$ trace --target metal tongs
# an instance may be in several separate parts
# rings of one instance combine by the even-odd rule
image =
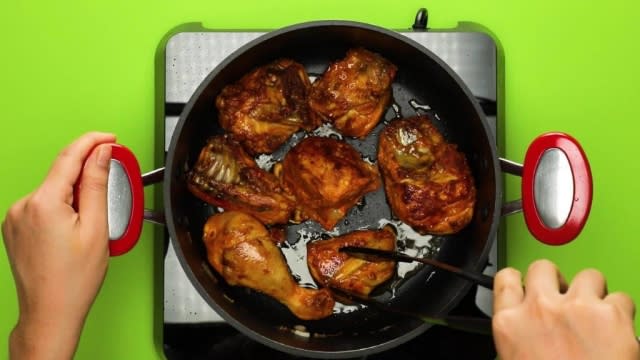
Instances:
[[[445,326],[457,330],[485,335],[491,335],[492,331],[491,318],[456,316],[449,315],[443,316],[435,316],[402,310],[397,309],[371,298],[356,296],[345,292],[332,286],[331,290],[337,295],[345,298],[355,303],[363,304],[382,311],[404,316],[411,317],[433,325]],[[493,277],[468,271],[433,259],[423,258],[419,258],[393,251],[388,251],[377,249],[361,247],[348,246],[340,249],[339,251],[362,257],[369,261],[376,261],[376,258],[381,259],[387,259],[404,262],[412,262],[416,261],[436,267],[443,270],[448,271],[473,282],[478,285],[493,290]]]
[[[429,324],[443,326],[456,330],[483,335],[492,335],[492,324],[490,318],[455,316],[451,315],[441,316],[436,316],[401,310],[394,308],[387,304],[382,303],[372,298],[357,296],[343,291],[334,287],[330,286],[331,291],[338,296],[346,299],[354,303],[365,305],[384,312],[412,318],[416,319]]]
[[[339,249],[340,252],[345,252],[356,256],[360,256],[370,261],[376,261],[375,257],[403,262],[421,262],[452,273],[471,281],[478,285],[486,288],[492,291],[494,282],[494,278],[486,275],[472,272],[429,258],[420,258],[411,256],[394,251],[389,251],[377,249],[362,247],[347,246]]]

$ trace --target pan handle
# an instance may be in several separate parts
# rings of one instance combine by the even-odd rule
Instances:
[[[144,201],[143,182],[138,161],[131,151],[123,145],[113,143],[111,164],[109,173],[107,193],[108,201],[107,206],[108,210],[109,244],[110,256],[116,256],[124,254],[134,247],[140,236],[144,211]]]
[[[506,203],[503,207],[503,215],[522,208],[528,229],[539,241],[551,245],[561,245],[572,241],[583,229],[591,208],[593,188],[591,170],[586,156],[577,140],[565,133],[546,133],[536,138],[529,146],[522,166],[508,160],[500,159],[502,171],[512,174],[522,176],[522,200]]]
[[[164,168],[160,168],[141,175],[138,161],[132,152],[124,146],[119,144],[112,144],[112,156],[107,189],[108,205],[109,247],[111,256],[116,256],[124,254],[132,249],[139,239],[143,220],[162,225],[166,224],[164,212],[155,210],[144,209],[144,194],[143,187],[149,185],[161,182],[164,177]]]

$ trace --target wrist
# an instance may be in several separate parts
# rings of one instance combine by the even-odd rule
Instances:
[[[75,352],[83,324],[71,321],[67,322],[58,322],[51,319],[26,319],[21,317],[17,324],[11,332],[9,342],[9,349],[10,359],[71,359]]]

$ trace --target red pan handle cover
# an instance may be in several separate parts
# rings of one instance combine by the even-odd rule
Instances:
[[[144,196],[141,172],[137,159],[129,149],[119,144],[113,144],[111,164],[109,175],[108,190],[109,245],[110,255],[115,256],[122,255],[134,247],[138,240],[141,232],[144,210]]]
[[[527,151],[523,165],[522,184],[522,204],[526,223],[531,234],[544,244],[555,245],[565,244],[576,238],[583,228],[587,219],[591,208],[593,187],[590,166],[585,154],[580,145],[573,137],[563,133],[548,133],[540,136],[533,141]]]

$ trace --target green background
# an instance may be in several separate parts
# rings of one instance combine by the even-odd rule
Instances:
[[[0,214],[4,215],[13,202],[37,187],[60,149],[87,130],[112,131],[137,154],[143,172],[155,168],[156,76],[156,53],[163,38],[178,25],[197,21],[212,29],[270,29],[308,20],[345,19],[367,22],[391,28],[408,28],[418,7],[429,8],[431,28],[454,28],[459,20],[478,23],[489,29],[501,43],[505,58],[505,139],[501,154],[515,161],[522,161],[529,142],[542,132],[558,130],[568,132],[580,140],[590,160],[594,179],[594,199],[590,218],[581,236],[569,245],[554,248],[537,243],[528,233],[521,215],[510,216],[506,221],[506,263],[524,271],[532,260],[543,257],[556,261],[569,279],[582,268],[595,267],[607,274],[610,290],[624,290],[640,302],[640,280],[636,277],[640,257],[637,235],[639,231],[638,152],[640,59],[639,2],[612,0],[604,2],[543,0],[537,1],[492,0],[371,1],[237,0],[231,2],[144,0],[78,1],[3,1],[0,12],[0,152],[2,171],[0,182]],[[77,353],[77,359],[133,359],[162,357],[157,323],[162,304],[156,277],[160,272],[153,226],[146,224],[139,245],[128,255],[112,259],[105,283],[89,317]],[[17,299],[5,251],[0,252],[0,350],[0,357],[6,357],[7,337],[17,317]],[[520,179],[507,176],[507,199],[519,198]],[[152,199],[154,189],[146,189],[147,198]]]

